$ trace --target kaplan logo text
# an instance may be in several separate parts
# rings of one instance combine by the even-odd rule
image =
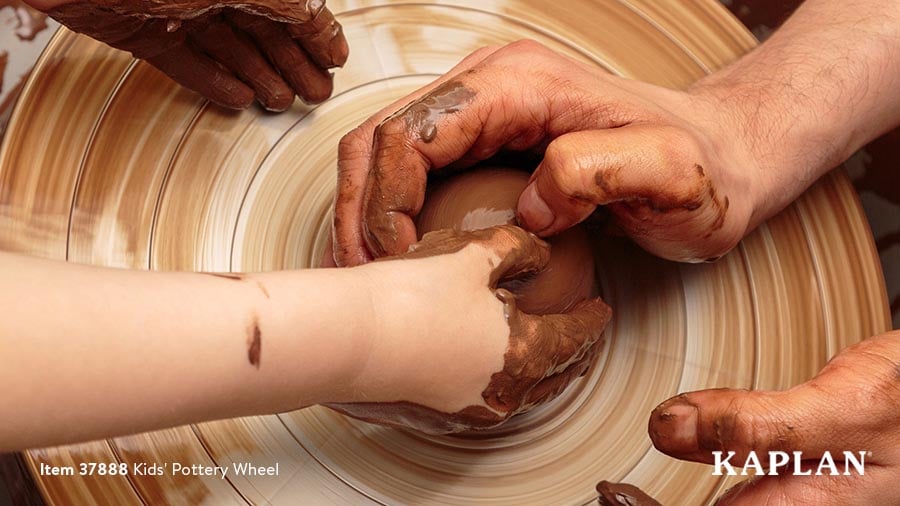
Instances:
[[[805,459],[802,452],[797,451],[793,452],[771,451],[761,456],[754,451],[749,452],[744,461],[734,461],[736,452],[713,451],[714,463],[713,476],[781,475],[814,476],[865,475],[865,457],[871,453],[866,451],[855,452],[845,451],[836,460],[828,450],[819,459]]]

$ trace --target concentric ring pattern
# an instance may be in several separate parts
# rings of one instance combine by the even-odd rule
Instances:
[[[703,504],[730,485],[702,466],[675,462],[654,451],[646,435],[647,414],[657,403],[678,392],[711,387],[784,388],[812,376],[838,349],[889,327],[883,283],[872,240],[853,191],[841,171],[824,178],[797,203],[747,238],[737,250],[714,265],[676,265],[649,257],[621,239],[604,239],[598,246],[600,284],[616,314],[598,365],[562,398],[491,433],[474,436],[434,437],[368,425],[318,407],[283,415],[221,421],[69,447],[30,451],[29,465],[92,462],[227,464],[234,462],[279,463],[278,477],[38,477],[39,486],[50,503],[65,504],[89,501],[114,504],[168,503],[399,504],[584,504],[594,500],[594,484],[601,479],[634,482],[667,504]],[[528,38],[614,73],[671,87],[682,87],[749,50],[756,41],[714,1],[658,2],[651,0],[458,0],[412,3],[384,0],[334,0],[329,4],[344,26],[353,52],[346,68],[337,73],[335,97],[314,109],[298,105],[287,114],[271,115],[255,110],[234,114],[209,106],[146,65],[88,39],[61,30],[40,60],[16,108],[0,157],[0,249],[102,265],[169,270],[255,271],[313,266],[324,248],[335,181],[336,148],[339,137],[389,102],[425,84],[477,48]]]

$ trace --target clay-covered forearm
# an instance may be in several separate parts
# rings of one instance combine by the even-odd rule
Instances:
[[[711,115],[719,124],[710,126],[729,138],[740,138],[746,153],[761,169],[767,191],[759,210],[758,222],[783,208],[816,179],[848,157],[867,142],[900,123],[900,11],[895,0],[807,0],[772,37],[755,50],[730,66],[703,79],[692,87],[691,94],[711,100],[722,113]]]
[[[0,324],[0,384],[4,384],[0,415],[0,451],[75,442],[234,416],[279,412],[327,401],[353,400],[340,387],[348,384],[359,364],[355,362],[366,347],[361,344],[368,321],[365,285],[350,271],[297,271],[246,276],[180,273],[155,273],[96,268],[0,253],[0,301],[5,317]]]

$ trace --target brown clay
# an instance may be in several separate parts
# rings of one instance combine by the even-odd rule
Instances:
[[[454,413],[446,413],[400,399],[393,402],[371,403],[329,404],[332,409],[365,421],[399,427],[406,427],[433,434],[440,434],[491,428],[515,415],[554,398],[589,368],[598,349],[603,331],[611,316],[611,309],[598,298],[579,301],[563,314],[536,315],[524,313],[517,305],[517,298],[510,291],[499,286],[544,270],[550,261],[550,250],[544,241],[516,226],[504,225],[467,231],[445,228],[429,233],[400,259],[414,259],[458,252],[469,244],[481,244],[493,250],[501,260],[493,264],[488,287],[504,305],[504,315],[509,326],[509,342],[504,358],[503,369],[493,374],[487,386],[481,395],[487,407],[472,405]]]
[[[363,225],[366,247],[373,258],[403,254],[417,238],[413,220],[421,209],[426,190],[428,167],[422,165],[422,160],[411,161],[409,151],[403,147],[410,143],[421,142],[427,144],[434,141],[438,133],[439,124],[447,117],[461,112],[475,100],[477,93],[457,80],[451,80],[440,85],[433,90],[381,122],[376,129],[373,152],[378,154],[367,179],[364,197],[364,214]],[[341,186],[338,195],[339,203],[348,188]],[[341,213],[337,213],[336,224],[340,224]]]
[[[278,111],[288,109],[296,94],[309,103],[322,102],[332,93],[332,79],[326,69],[343,65],[349,52],[340,25],[320,0],[219,0],[215,1],[93,0],[63,4],[48,11],[49,15],[72,30],[85,34],[147,61],[183,85],[225,107],[241,109],[248,106],[255,97],[266,109]]]
[[[261,332],[258,317],[254,315],[251,323],[248,329],[247,345],[248,347],[248,360],[251,365],[257,369],[260,368],[261,342]]]
[[[432,185],[416,223],[420,238],[427,232],[447,228],[459,230],[475,230],[503,224],[516,224],[515,211],[519,196],[528,183],[529,176],[523,172],[507,168],[484,168],[468,171]],[[548,240],[551,246],[551,259],[546,268],[534,277],[504,282],[501,287],[508,289],[517,296],[517,307],[526,313],[537,314],[563,313],[596,293],[593,256],[588,235],[581,227],[576,227]]]
[[[301,23],[310,21],[318,15],[324,8],[325,2],[321,0],[257,0],[253,1],[239,0],[218,0],[214,1],[204,0],[92,0],[90,4],[103,7],[122,14],[131,14],[139,12],[148,17],[172,18],[177,19],[192,19],[211,11],[216,11],[225,8],[238,8],[247,12],[267,17],[273,20],[288,23]],[[74,2],[62,5],[72,5],[82,2]]]
[[[634,485],[622,483],[613,483],[606,481],[601,481],[596,488],[599,495],[598,499],[600,506],[661,506],[660,503]]]
[[[475,92],[456,81],[450,81],[440,86],[420,100],[414,102],[397,114],[405,120],[410,131],[415,131],[422,142],[429,143],[437,136],[437,123],[443,116],[457,113],[469,103],[475,96]]]
[[[8,63],[8,54],[4,52],[0,54],[0,92],[2,92],[3,84],[3,78],[6,67]]]
[[[37,11],[30,7],[20,0],[0,0],[0,9],[8,7],[16,11],[16,24],[14,28],[17,38],[22,41],[32,41],[41,32],[47,28],[46,15]]]

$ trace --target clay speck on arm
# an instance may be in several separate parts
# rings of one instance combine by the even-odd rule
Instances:
[[[236,273],[201,273],[205,275],[231,280],[240,281],[244,279],[243,275]]]
[[[252,281],[263,295],[265,298],[270,299],[270,294],[263,282],[257,279],[249,278],[243,274],[235,273],[202,273],[202,274],[228,280],[239,281]]]
[[[246,331],[247,335],[247,355],[249,363],[256,368],[260,369],[261,345],[261,335],[260,324],[258,315],[254,313]],[[209,272],[201,274],[229,281],[253,283],[268,300],[270,295],[264,284],[260,280],[251,278],[239,273],[216,273]]]
[[[254,280],[257,286],[263,295],[268,299],[270,298],[270,294],[268,290],[264,284],[259,280]]]
[[[260,369],[261,353],[261,333],[258,316],[254,315],[251,323],[248,329],[248,336],[247,338],[248,350],[247,354],[249,363],[257,369]]]

